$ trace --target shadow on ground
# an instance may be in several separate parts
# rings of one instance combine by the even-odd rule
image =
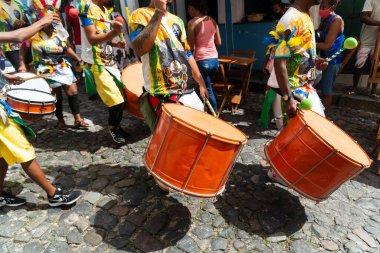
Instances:
[[[265,237],[274,233],[284,233],[289,236],[300,230],[307,219],[304,208],[297,197],[288,192],[285,187],[280,186],[271,182],[267,175],[265,170],[259,165],[253,165],[249,166],[241,164],[236,164],[227,184],[225,193],[218,200],[215,205],[227,222],[247,232],[260,235]]]

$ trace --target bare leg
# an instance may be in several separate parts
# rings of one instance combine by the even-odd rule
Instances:
[[[43,188],[49,197],[53,196],[56,190],[56,189],[47,179],[36,160],[34,158],[34,160],[24,163],[21,164],[24,170],[30,178],[42,188]]]
[[[6,162],[2,157],[0,160],[0,196],[3,189],[4,181],[7,171],[8,168],[8,164]]]
[[[371,95],[376,94],[377,88],[378,83],[377,85],[377,83],[375,84],[376,83],[372,84],[372,87],[370,95],[371,93]]]
[[[354,71],[353,80],[353,84],[352,91],[356,91],[360,80],[360,78],[362,74],[362,68],[355,68]]]

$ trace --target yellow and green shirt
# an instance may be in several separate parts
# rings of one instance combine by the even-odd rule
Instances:
[[[111,42],[104,43],[95,45],[91,45],[88,40],[84,31],[84,27],[94,25],[96,30],[96,34],[101,34],[106,33],[110,31],[110,27],[108,23],[81,17],[80,16],[81,28],[82,53],[81,57],[83,61],[89,64],[93,64],[101,66],[106,65],[114,65],[113,56],[113,50]],[[95,17],[106,20],[109,20],[109,13],[105,10],[103,11],[100,7],[90,2],[91,1],[82,0],[77,7],[80,12]]]
[[[302,13],[295,8],[291,7],[279,21],[277,26],[276,31],[280,38],[280,43],[275,47],[274,56],[276,58],[285,58],[289,59],[287,62],[287,67],[289,79],[289,83],[292,90],[307,84],[313,86],[316,76],[315,62],[316,56],[316,48],[314,27],[309,15],[306,13]]]
[[[193,92],[193,82],[191,68],[187,59],[191,56],[190,48],[186,39],[186,33],[183,21],[178,17],[168,12],[162,19],[160,27],[154,44],[150,51],[141,57],[142,58],[144,79],[145,80],[144,89],[154,96],[170,95],[182,93],[185,94]],[[132,13],[130,23],[131,34],[130,37],[132,42],[140,32],[146,27],[156,11],[152,8],[140,8]]]

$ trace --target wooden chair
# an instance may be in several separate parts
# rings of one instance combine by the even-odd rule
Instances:
[[[231,69],[231,63],[228,67],[228,74],[227,76],[228,80],[235,79],[242,79],[243,84],[241,85],[245,85],[244,90],[238,94],[232,96],[231,101],[234,105],[232,109],[233,112],[237,110],[237,108],[243,98],[243,102],[244,100],[248,94],[250,81],[252,72],[253,65],[254,63],[252,63],[249,68],[250,69]],[[232,52],[233,57],[234,56],[252,58],[256,63],[257,59],[256,56],[256,52],[251,50],[244,50],[234,49]]]
[[[344,58],[340,68],[338,74],[340,74],[348,63],[352,57],[352,56],[356,54],[357,51],[360,46],[361,43],[360,40],[356,40],[358,41],[358,45],[355,49],[349,50],[344,53]]]
[[[212,84],[215,95],[217,98],[219,91],[222,98],[222,101],[217,113],[217,117],[220,117],[221,112],[222,112],[225,105],[230,102],[230,94],[233,87],[233,85],[228,83],[228,78],[227,80],[225,69],[223,64],[220,64],[219,69],[217,76],[214,80],[213,84]]]
[[[374,156],[376,152],[380,147],[380,117],[379,117],[377,122],[378,124],[378,129],[377,133],[376,142],[374,147],[372,151],[372,153]],[[379,150],[377,157],[377,160],[379,164],[380,162],[380,152]],[[377,171],[377,173],[380,177],[380,163]]]
[[[367,89],[369,89],[371,85],[373,87],[378,86],[376,85],[380,83],[380,71],[379,67],[380,61],[380,29],[378,29],[378,31],[376,45],[373,57],[371,63],[371,70],[369,78],[367,84]]]

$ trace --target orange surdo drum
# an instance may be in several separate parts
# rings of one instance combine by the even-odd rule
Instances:
[[[145,156],[144,162],[148,171],[159,183],[185,194],[196,197],[207,198],[212,198],[222,193],[225,187],[226,182],[238,156],[247,141],[247,137],[239,130],[233,126],[223,121],[203,112],[184,106],[172,103],[163,104],[162,110],[162,114],[148,147]]]
[[[273,176],[277,177],[290,187],[302,195],[318,202],[325,199],[345,182],[357,175],[371,165],[371,160],[362,148],[349,136],[342,130],[334,124],[325,118],[312,111],[299,111],[297,114],[279,134],[274,140],[265,146],[265,153],[267,160],[271,166]]]
[[[125,68],[122,73],[121,79],[123,84],[124,84],[127,97],[126,110],[133,116],[139,119],[145,119],[140,111],[139,98],[143,92],[144,81],[142,69],[142,63],[138,62],[130,65]]]

